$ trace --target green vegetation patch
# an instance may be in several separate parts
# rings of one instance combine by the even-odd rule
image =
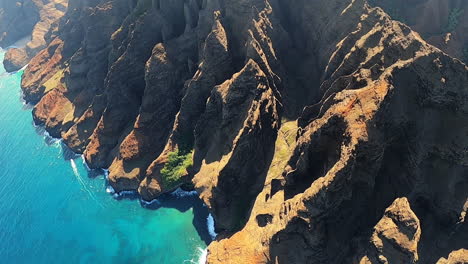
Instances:
[[[453,32],[457,27],[459,23],[461,15],[464,13],[464,9],[455,8],[450,11],[450,12],[446,26],[443,28],[443,32],[446,33]]]
[[[278,136],[275,145],[275,153],[268,172],[270,178],[275,178],[281,176],[284,169],[295,147],[296,143],[296,137],[298,129],[297,120],[291,120],[291,121],[283,119],[281,127],[278,132]]]
[[[182,177],[187,174],[187,169],[193,165],[193,151],[188,152],[184,151],[177,150],[172,152],[168,155],[168,160],[167,162],[161,171],[162,183],[164,188],[169,190],[175,188],[183,183]]]

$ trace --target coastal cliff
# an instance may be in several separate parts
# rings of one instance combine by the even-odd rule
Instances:
[[[423,30],[425,21],[411,21],[412,28],[394,19],[402,20],[387,6],[374,7],[380,1],[348,0],[287,1],[283,0],[69,0],[66,12],[56,17],[56,28],[48,31],[46,46],[30,60],[23,77],[22,86],[25,100],[35,104],[33,111],[35,121],[77,153],[82,153],[89,167],[109,169],[109,182],[116,192],[136,191],[148,202],[180,187],[195,189],[213,214],[219,236],[208,248],[208,263],[453,263],[467,261],[468,224],[465,219],[468,208],[468,138],[468,67],[462,61],[466,16],[441,37],[451,33],[457,44],[445,46],[412,30]],[[449,18],[451,11],[440,15]]]
[[[64,14],[67,8],[67,4],[68,0],[24,0],[19,2],[10,1],[0,3],[0,10],[3,10],[0,14],[0,32],[3,32],[0,41],[0,46],[7,47],[12,44],[18,39],[26,37],[30,38],[24,47],[15,47],[8,49],[3,62],[5,69],[9,72],[14,72],[24,67],[35,55],[46,47],[55,36],[55,32],[57,28],[59,20]]]
[[[0,2],[0,47],[4,48],[10,46],[20,39],[30,35],[35,25],[40,20],[39,12],[43,3],[39,0],[31,1],[33,0],[23,0],[21,1],[4,1]]]
[[[408,25],[430,43],[441,49],[452,56],[458,57],[466,63],[468,62],[468,2],[464,0],[397,0],[393,1],[379,0],[370,0],[371,5],[382,7],[392,18],[400,21]]]

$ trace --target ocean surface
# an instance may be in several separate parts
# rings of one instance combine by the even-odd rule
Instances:
[[[120,197],[110,194],[104,171],[89,171],[81,157],[71,152],[58,140],[48,137],[43,129],[33,125],[31,111],[32,107],[24,104],[21,100],[20,82],[22,73],[6,74],[2,64],[0,70],[0,263],[148,263],[197,263],[210,240],[207,224],[208,212],[196,195],[192,193],[177,192],[166,196],[149,205],[142,204],[137,196],[130,194]],[[0,63],[5,53],[0,49]]]

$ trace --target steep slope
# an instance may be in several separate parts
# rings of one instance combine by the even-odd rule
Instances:
[[[68,0],[50,0],[46,1],[38,2],[37,7],[39,10],[39,19],[32,29],[31,40],[27,43],[25,47],[13,48],[9,49],[6,54],[3,62],[5,69],[9,72],[17,71],[26,65],[35,55],[46,47],[50,43],[54,36],[58,21],[64,14],[67,7]],[[15,27],[14,32],[20,32],[21,30]]]
[[[321,90],[325,93],[320,103],[306,108],[300,118],[298,138],[283,171],[267,175],[264,189],[258,196],[247,223],[243,229],[231,236],[221,237],[209,247],[208,263],[388,263],[433,263],[450,252],[466,246],[467,231],[465,219],[468,189],[465,173],[466,163],[465,147],[466,101],[468,77],[466,66],[428,45],[405,25],[391,20],[380,9],[369,9],[363,1],[350,1],[348,5],[341,5],[337,0],[313,4],[297,3],[301,10],[289,10],[303,18],[316,17],[317,10],[329,18],[326,27],[314,22],[309,28],[324,59],[330,58],[323,68]],[[330,41],[337,33],[349,34]],[[326,52],[331,45],[334,49],[331,54]],[[406,197],[402,205],[398,197]],[[458,127],[454,130],[445,131],[449,127]],[[275,156],[273,165],[280,163]]]
[[[468,63],[468,2],[464,0],[420,0],[404,1],[398,0],[394,1],[378,0],[371,0],[370,3],[375,6],[380,6],[391,15],[392,18],[403,22],[419,33],[430,43],[441,49],[445,52],[462,60]]]
[[[5,48],[13,44],[21,38],[28,37],[31,33],[35,24],[39,21],[40,17],[39,13],[44,3],[42,0],[22,0],[18,1],[0,1],[0,47]]]
[[[135,191],[147,202],[179,187],[194,188],[212,212],[219,236],[209,248],[208,263],[382,263],[400,261],[414,263],[429,263],[459,258],[468,238],[465,216],[468,205],[468,179],[466,175],[468,68],[464,64],[426,43],[420,35],[404,24],[393,20],[380,8],[372,8],[363,0],[297,1],[293,4],[285,0],[137,0],[98,0],[88,1],[70,0],[68,10],[59,23],[56,36],[47,47],[33,58],[25,72],[22,84],[25,99],[36,104],[33,112],[36,123],[44,125],[51,135],[62,138],[71,149],[83,154],[90,168],[109,168],[109,182],[116,192]]]

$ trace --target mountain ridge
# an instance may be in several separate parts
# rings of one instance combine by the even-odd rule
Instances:
[[[62,138],[72,150],[82,153],[90,168],[109,168],[109,182],[116,191],[137,191],[147,202],[180,186],[194,188],[210,209],[220,235],[208,248],[208,263],[429,263],[466,260],[468,190],[466,141],[468,69],[466,65],[431,45],[405,24],[391,19],[382,9],[369,6],[365,0],[298,1],[293,4],[280,0],[188,0],[154,1],[94,0],[86,2],[69,0],[67,13],[60,20],[54,39],[29,62],[22,83],[25,100],[36,103],[33,112],[36,123],[44,125],[51,135]]]

